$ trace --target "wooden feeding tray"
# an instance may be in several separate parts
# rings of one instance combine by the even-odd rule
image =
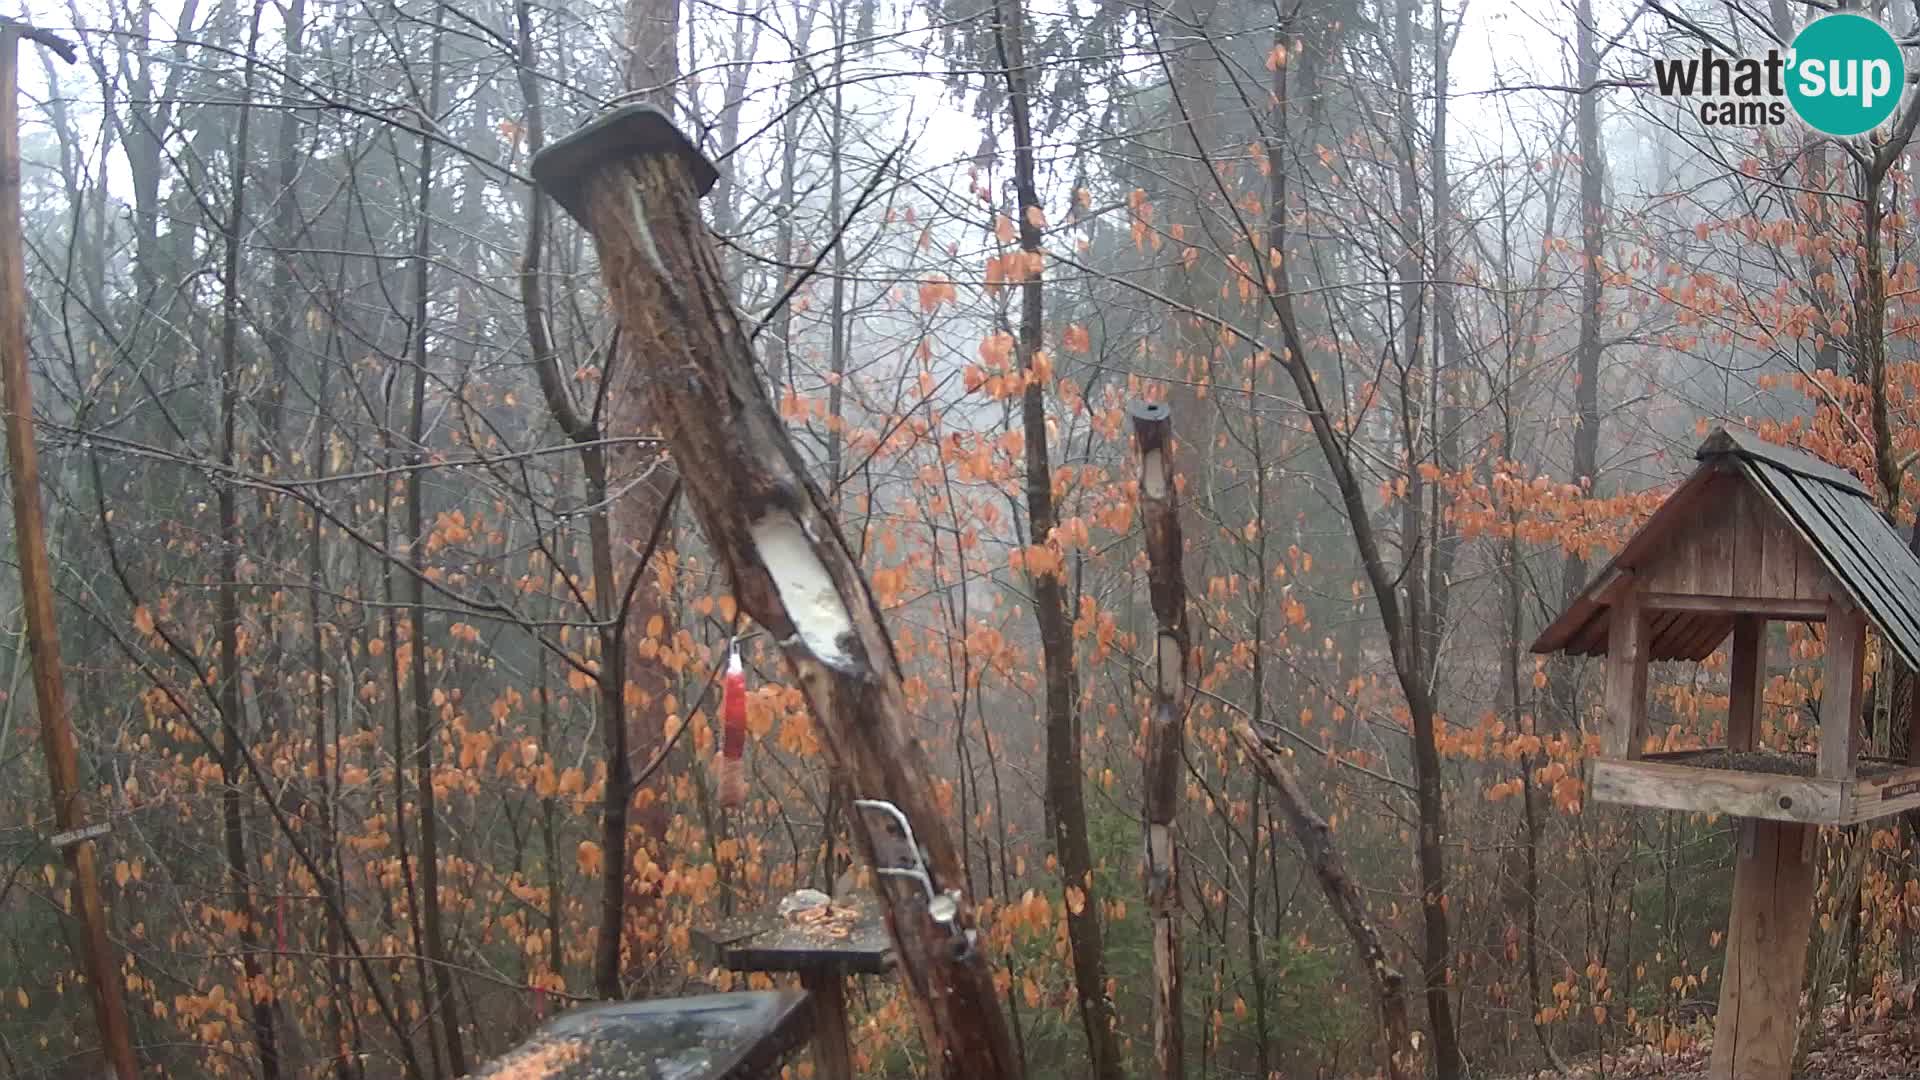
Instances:
[[[772,908],[734,917],[711,927],[695,929],[695,934],[717,963],[735,972],[822,972],[838,976],[887,973],[893,966],[892,946],[884,926],[869,897],[862,897],[850,902],[843,900],[786,914]]]
[[[892,944],[880,914],[869,896],[792,907],[792,900],[803,894],[795,893],[786,904],[738,916],[711,927],[695,929],[694,936],[718,964],[738,973],[796,973],[812,1001],[814,1017],[813,1053],[818,1080],[842,1080],[853,1076],[850,1032],[844,982],[848,976],[886,973],[895,965]]]
[[[1883,759],[1860,756],[1853,780],[1817,777],[1817,755],[1767,750],[1738,750],[1714,748],[1648,754],[1639,760],[1602,757],[1589,760],[1588,779],[1591,796],[1599,802],[1817,825],[1845,825],[1877,819],[1920,806],[1920,767]]]
[[[518,1048],[474,1074],[477,1080],[603,1080],[607,1078],[681,1078],[685,1080],[764,1080],[780,1075],[788,1055],[806,1043],[813,1021],[807,996],[796,992],[750,992],[610,1004],[571,1011],[548,1023]]]

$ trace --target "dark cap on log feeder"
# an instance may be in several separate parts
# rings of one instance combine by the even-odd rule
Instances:
[[[1136,400],[1128,407],[1136,435],[1140,442],[1139,449],[1143,451],[1163,449],[1170,433],[1171,408],[1164,403]]]
[[[630,104],[612,110],[565,137],[546,146],[532,158],[531,171],[535,183],[579,221],[584,215],[586,183],[597,169],[622,160],[664,154],[679,157],[687,167],[698,197],[707,194],[718,181],[719,171],[663,111],[649,104]]]

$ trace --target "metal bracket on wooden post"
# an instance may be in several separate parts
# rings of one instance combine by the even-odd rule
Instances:
[[[880,875],[898,877],[918,882],[924,890],[929,917],[954,937],[955,957],[963,958],[971,954],[977,936],[976,931],[960,927],[957,922],[961,893],[954,889],[941,889],[933,879],[906,815],[894,803],[876,799],[855,799],[853,805],[862,810],[879,812],[889,819],[890,835],[899,842],[897,852],[875,852],[892,865],[876,864],[873,870]],[[876,834],[876,849],[880,834]]]

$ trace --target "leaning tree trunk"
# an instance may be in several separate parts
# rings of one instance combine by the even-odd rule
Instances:
[[[1344,861],[1332,840],[1330,825],[1312,809],[1281,752],[1266,744],[1244,721],[1235,730],[1235,736],[1268,786],[1274,791],[1308,865],[1367,968],[1380,1011],[1387,1052],[1387,1070],[1390,1080],[1414,1080],[1424,1074],[1412,1036],[1403,975],[1389,963],[1385,949],[1366,909],[1365,900],[1345,868]]]
[[[905,989],[913,1006],[937,1076],[970,1080],[1023,1075],[977,936],[973,899],[964,892],[961,859],[934,791],[929,757],[908,716],[896,654],[852,549],[776,413],[724,281],[714,243],[703,225],[697,200],[715,181],[716,171],[658,109],[629,105],[550,146],[532,162],[535,180],[593,234],[626,362],[647,372],[648,401],[682,473],[702,477],[685,492],[717,559],[727,569],[741,607],[776,640],[824,733],[836,765],[853,791],[871,802],[854,820],[854,836],[871,864]]]

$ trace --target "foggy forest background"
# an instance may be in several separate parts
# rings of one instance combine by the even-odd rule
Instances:
[[[1587,805],[1579,768],[1598,695],[1598,665],[1534,657],[1531,640],[1681,475],[1711,423],[1738,420],[1853,469],[1910,530],[1920,399],[1907,112],[1876,143],[1844,147],[1802,128],[1714,129],[1648,87],[1654,58],[1786,40],[1821,8],[1798,3],[1433,0],[760,0],[550,4],[533,0],[77,0],[28,13],[78,41],[78,65],[22,50],[31,353],[69,690],[87,796],[103,821],[107,899],[142,1058],[169,1077],[458,1077],[578,1002],[742,987],[695,947],[693,929],[844,876],[846,802],[800,693],[731,600],[662,456],[610,323],[590,241],[527,181],[529,155],[620,99],[665,106],[722,171],[706,210],[767,380],[885,606],[1019,1051],[1033,1076],[1143,1075],[1151,1052],[1152,954],[1140,877],[1142,740],[1154,655],[1127,404],[1146,397],[1173,406],[1195,653],[1179,817],[1190,1076],[1369,1076],[1383,1061],[1369,980],[1232,728],[1242,720],[1285,747],[1407,978],[1429,1066],[1441,1077],[1498,1074],[1626,1050],[1682,1058],[1711,1030],[1732,857],[1729,820]],[[100,1066],[58,873],[13,571],[0,596],[0,1067],[16,1078],[95,1076]],[[1812,977],[1859,1023],[1907,1009],[1915,986],[1911,830],[1897,820],[1825,841]],[[1726,655],[1654,668],[1654,729],[1672,748],[1714,741],[1727,709]],[[750,669],[750,799],[735,809],[715,797],[716,674],[737,631]],[[861,1075],[916,1076],[924,1058],[905,1000],[878,977],[853,993]],[[1822,643],[1790,626],[1766,693],[1765,742],[1811,747]],[[1059,525],[1033,535],[1022,397],[1038,381]],[[1070,690],[1049,709],[1036,578],[1062,586]],[[1046,365],[1025,373],[1015,350],[1021,285],[1041,277]],[[1020,211],[1014,115],[1032,129],[1035,211]],[[1872,653],[1873,708],[1889,715],[1904,677]],[[1902,34],[1920,18],[1896,3],[1882,14]]]

